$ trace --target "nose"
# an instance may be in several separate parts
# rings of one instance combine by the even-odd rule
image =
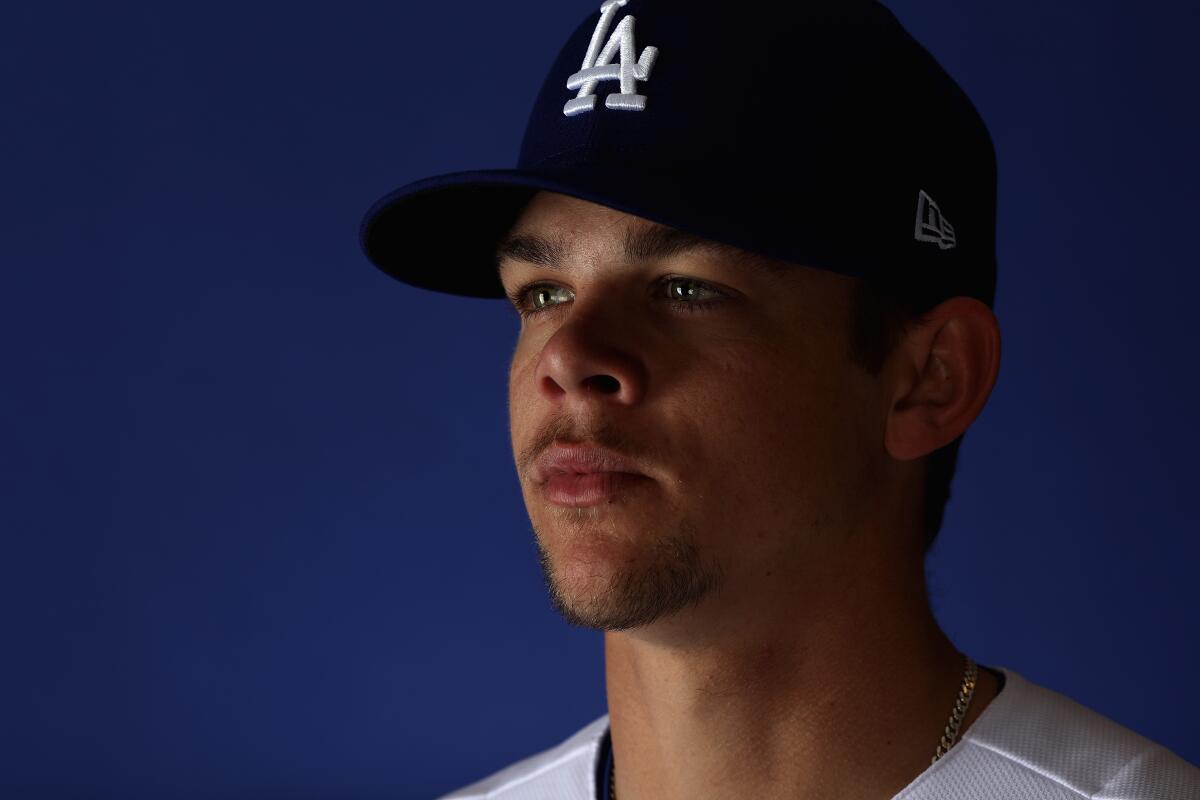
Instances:
[[[631,344],[637,338],[631,334],[629,323],[618,315],[583,308],[577,301],[568,318],[544,344],[535,374],[539,394],[554,403],[597,402],[629,406],[640,402],[645,394],[647,378],[645,364]]]

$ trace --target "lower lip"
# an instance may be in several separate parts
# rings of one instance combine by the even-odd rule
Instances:
[[[552,504],[574,507],[583,507],[597,505],[609,501],[617,495],[642,482],[649,480],[646,476],[632,473],[614,472],[596,472],[592,473],[561,474],[552,476],[543,486],[543,495]]]

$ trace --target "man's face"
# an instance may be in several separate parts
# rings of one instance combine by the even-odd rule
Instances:
[[[751,602],[777,582],[816,579],[822,553],[852,535],[879,478],[885,410],[876,381],[849,361],[849,326],[854,280],[834,273],[746,259],[728,248],[690,248],[669,228],[585,201],[546,192],[537,194],[513,227],[501,257],[501,278],[509,295],[535,281],[539,287],[517,298],[526,308],[510,368],[510,425],[517,471],[554,604],[574,624],[610,630],[637,627],[690,608],[703,610],[719,594],[726,602]],[[560,446],[580,443],[607,449],[633,462],[641,477],[578,479],[537,462]]]

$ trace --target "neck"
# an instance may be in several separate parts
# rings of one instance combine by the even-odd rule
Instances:
[[[761,575],[753,590],[727,592],[648,627],[605,635],[607,692],[619,797],[623,800],[707,798],[891,798],[928,767],[959,693],[966,661],[939,628],[926,600],[922,571],[898,577],[893,560],[858,552],[805,581]],[[977,689],[958,736],[962,736],[996,692],[995,678],[981,669]]]

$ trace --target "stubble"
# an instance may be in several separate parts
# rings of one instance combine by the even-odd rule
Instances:
[[[655,539],[647,559],[635,560],[633,564],[616,567],[585,590],[571,585],[560,576],[539,532],[534,528],[534,539],[545,584],[552,605],[570,625],[605,631],[626,630],[643,626],[697,604],[705,597],[719,589],[722,583],[722,573],[718,566],[706,562],[697,544],[694,530],[682,525],[678,531]]]

